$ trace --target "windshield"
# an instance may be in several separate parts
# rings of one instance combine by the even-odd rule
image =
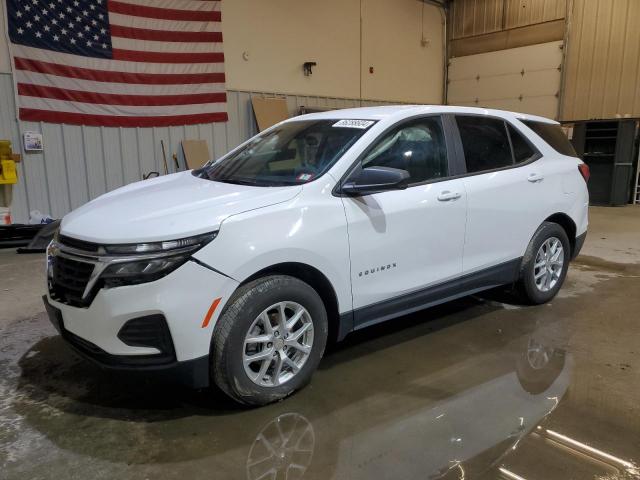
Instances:
[[[366,120],[337,120],[307,120],[288,122],[253,139],[238,151],[216,162],[207,164],[201,169],[194,172],[196,176],[222,182],[261,186],[276,186],[304,184],[319,177],[327,171],[375,122]]]

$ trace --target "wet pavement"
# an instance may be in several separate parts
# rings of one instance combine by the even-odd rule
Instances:
[[[138,378],[106,373],[76,357],[56,335],[37,302],[43,280],[41,256],[22,257],[3,252],[0,261],[0,479],[334,479],[493,479],[639,479],[640,449],[640,261],[640,209],[632,217],[622,209],[604,210],[591,217],[598,235],[598,216],[609,222],[610,212],[620,215],[625,226],[606,229],[610,239],[590,234],[583,255],[574,263],[560,295],[549,305],[526,307],[516,304],[507,293],[499,291],[433,308],[364,330],[331,347],[309,386],[283,402],[257,409],[240,408],[215,391],[196,392]]]

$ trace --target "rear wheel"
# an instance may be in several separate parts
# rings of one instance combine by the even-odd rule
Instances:
[[[520,272],[520,276],[517,287],[524,300],[531,304],[541,304],[550,301],[557,293],[563,284],[568,268],[570,257],[570,243],[565,231],[560,225],[550,222],[544,222],[535,233],[524,255]]]
[[[318,365],[326,344],[328,327],[325,307],[317,292],[307,284],[293,277],[281,275],[275,275],[259,279],[240,287],[230,300],[215,329],[212,347],[212,371],[214,383],[227,394],[239,402],[251,405],[262,405],[284,398],[307,383]]]

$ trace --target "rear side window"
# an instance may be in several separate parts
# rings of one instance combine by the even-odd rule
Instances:
[[[559,124],[551,124],[540,122],[525,120],[521,121],[530,128],[555,150],[560,154],[575,157],[579,157]]]
[[[525,162],[532,158],[537,153],[528,141],[523,136],[520,132],[515,129],[512,125],[508,124],[509,137],[510,137],[513,150],[514,161],[516,164]]]
[[[480,172],[509,166],[513,165],[513,159],[505,122],[499,119],[480,116],[455,116],[462,143],[468,173]]]

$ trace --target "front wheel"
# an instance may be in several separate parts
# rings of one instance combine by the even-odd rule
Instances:
[[[517,287],[524,300],[531,304],[541,304],[550,301],[557,293],[565,280],[571,256],[569,240],[564,229],[560,225],[550,222],[544,222],[535,233],[524,255],[520,272],[520,276]]]
[[[320,297],[312,287],[296,278],[283,275],[273,275],[256,280],[240,287],[228,302],[215,329],[212,346],[212,377],[217,386],[238,402],[250,405],[262,405],[282,399],[306,384],[317,367],[324,351],[327,339],[328,325],[325,307]]]

